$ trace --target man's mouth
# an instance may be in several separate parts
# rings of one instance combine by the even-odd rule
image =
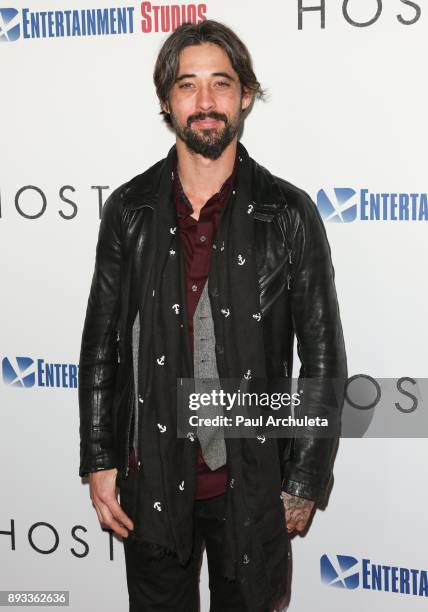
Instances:
[[[208,129],[217,127],[220,122],[219,120],[211,119],[205,119],[201,120],[196,120],[191,123],[196,125],[196,127]]]

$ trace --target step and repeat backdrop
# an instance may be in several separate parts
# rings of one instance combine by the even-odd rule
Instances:
[[[0,509],[0,590],[69,590],[69,608],[75,612],[128,610],[123,543],[100,526],[89,497],[89,486],[78,477],[79,458],[77,368],[81,334],[94,261],[100,211],[110,192],[164,156],[175,139],[162,122],[152,81],[154,61],[164,38],[183,21],[215,18],[234,28],[252,52],[256,74],[268,93],[267,101],[256,102],[241,137],[250,154],[274,173],[307,190],[320,209],[331,246],[350,374],[400,381],[427,376],[427,146],[426,83],[428,2],[400,0],[208,0],[204,3],[121,0],[0,1],[0,246],[1,250]],[[335,466],[335,482],[326,508],[318,510],[306,535],[292,538],[293,565],[290,610],[406,611],[426,610],[428,598],[427,472],[428,452],[424,430],[411,437],[341,439]],[[205,561],[201,578],[202,611],[208,610],[209,592]],[[398,404],[409,407],[413,402],[397,389],[396,398],[384,408],[394,413]]]

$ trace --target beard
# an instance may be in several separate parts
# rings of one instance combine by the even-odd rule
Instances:
[[[173,127],[176,134],[187,146],[190,150],[207,158],[213,160],[218,159],[226,148],[237,134],[242,121],[239,117],[235,120],[229,121],[228,117],[224,114],[215,112],[204,113],[202,112],[194,114],[188,117],[186,125],[180,123],[171,111],[170,115]],[[224,127],[218,129],[214,128],[203,129],[196,131],[191,129],[191,124],[197,120],[212,119],[224,122]]]

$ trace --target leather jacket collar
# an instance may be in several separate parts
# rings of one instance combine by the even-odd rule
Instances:
[[[124,187],[120,195],[124,200],[124,208],[131,210],[136,210],[144,206],[155,207],[158,199],[161,177],[164,171],[172,172],[174,156],[176,156],[176,145],[172,145],[166,158],[156,163],[145,172],[137,176]],[[266,221],[270,215],[274,215],[288,206],[277,189],[275,183],[269,180],[270,174],[266,169],[258,165],[259,174],[255,189],[253,193],[253,206],[259,215],[267,215]],[[254,174],[254,164],[242,142],[237,142],[238,155],[251,164],[251,170]],[[260,182],[260,173],[264,180]]]

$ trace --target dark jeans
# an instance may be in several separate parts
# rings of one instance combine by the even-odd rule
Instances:
[[[195,534],[192,558],[185,567],[179,564],[176,555],[166,553],[160,546],[146,542],[129,542],[124,538],[124,544],[130,612],[196,612],[200,611],[199,600],[199,575],[204,544],[207,555],[210,593],[211,597],[210,612],[245,612],[246,608],[236,583],[226,579],[221,573],[223,525],[225,494],[206,500],[197,500],[194,507],[195,525]]]

